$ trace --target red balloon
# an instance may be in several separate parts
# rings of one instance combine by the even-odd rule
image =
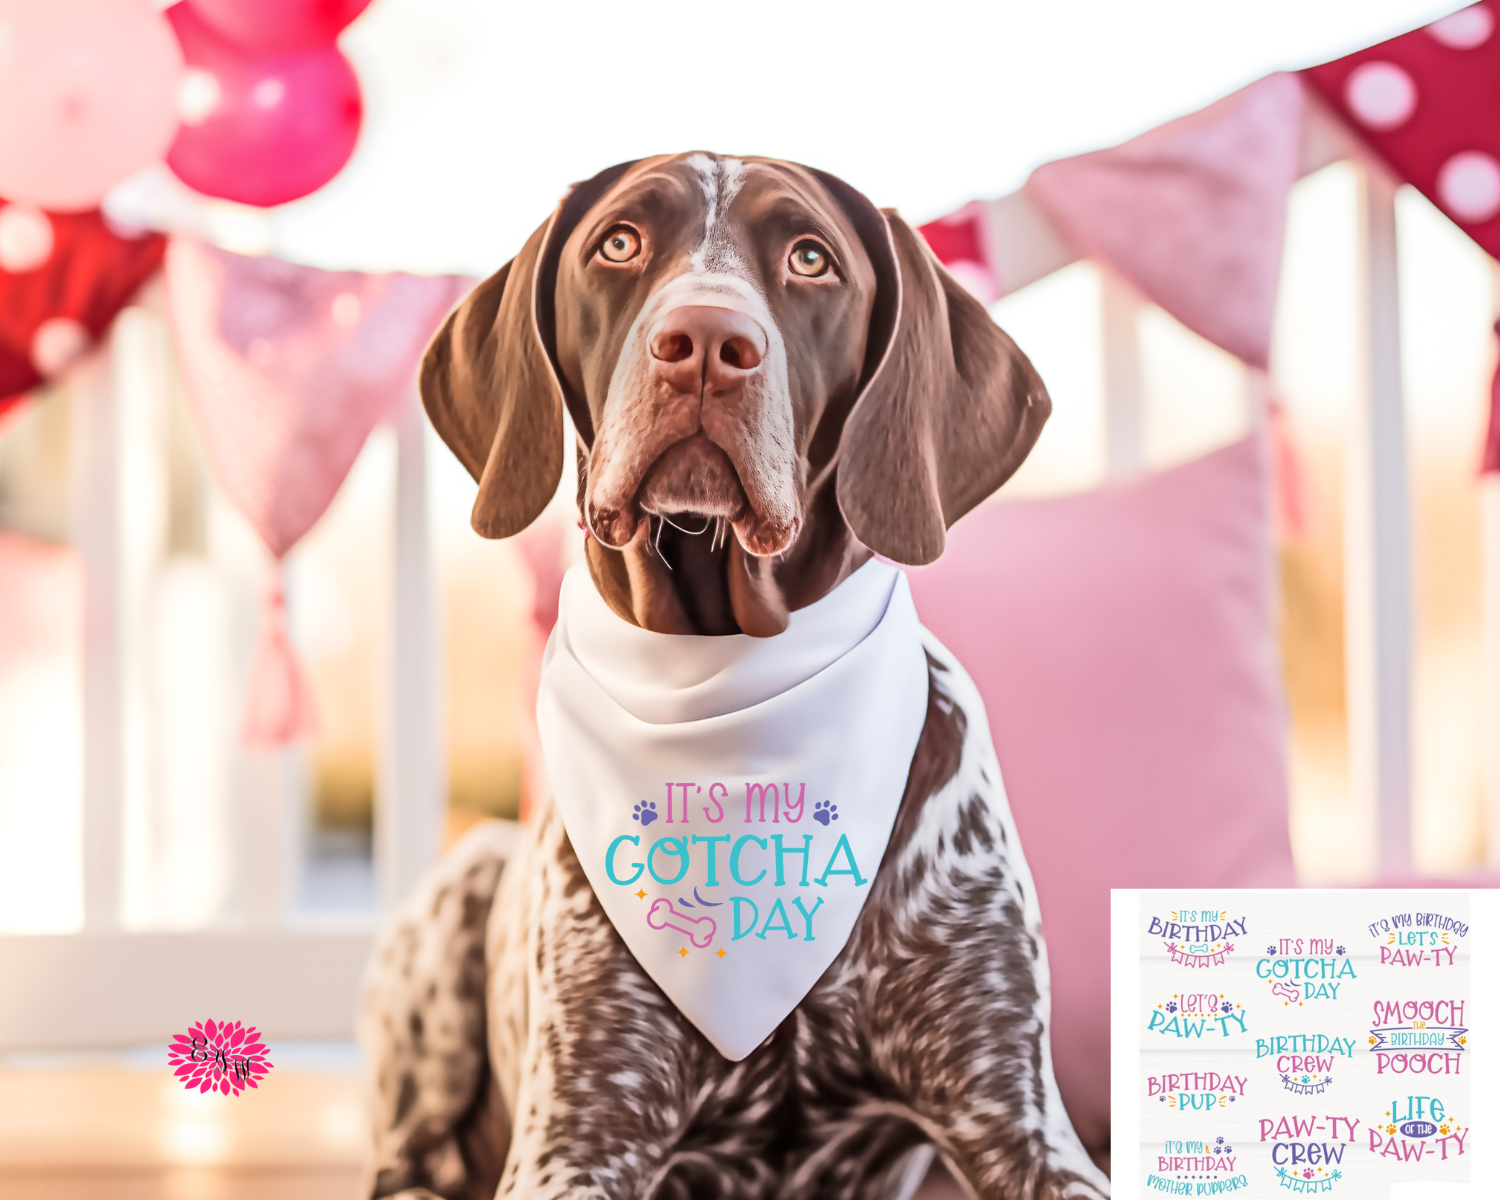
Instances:
[[[262,207],[284,203],[309,194],[333,178],[352,155],[361,123],[362,107],[358,81],[351,65],[333,44],[310,49],[255,54],[221,38],[185,3],[167,10],[188,64],[179,93],[179,108],[183,123],[166,161],[181,180],[201,193]]]
[[[367,7],[371,0],[188,0],[186,5],[225,38],[245,48],[261,51],[310,48],[331,44],[339,32]]]

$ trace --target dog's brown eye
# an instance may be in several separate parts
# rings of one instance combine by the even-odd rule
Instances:
[[[826,274],[829,268],[828,254],[816,242],[804,241],[798,243],[793,247],[789,260],[790,267],[796,274],[806,277],[817,277]]]
[[[600,248],[600,253],[607,261],[621,263],[629,261],[639,254],[641,245],[640,238],[636,231],[626,226],[620,226],[611,230],[606,236]]]

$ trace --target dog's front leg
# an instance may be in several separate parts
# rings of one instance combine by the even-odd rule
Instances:
[[[516,845],[515,829],[499,822],[483,822],[464,836],[428,873],[380,934],[362,988],[358,1036],[371,1072],[369,1093],[375,1134],[375,1172],[370,1195],[418,1200],[490,1200],[502,1167],[509,1121],[485,1055],[485,935],[498,882]]]
[[[766,1152],[770,1137],[768,1115],[781,1097],[771,1055],[758,1053],[739,1065],[728,1062],[682,1017],[640,967],[606,917],[581,868],[555,809],[543,815],[533,864],[525,958],[509,958],[527,973],[525,1036],[517,1064],[495,1063],[502,1080],[515,1068],[517,1083],[511,1146],[498,1194],[537,1200],[638,1200],[711,1195],[729,1200],[749,1200],[775,1191]]]
[[[1109,1195],[1109,1182],[1085,1154],[1062,1104],[1050,1062],[1048,1015],[1050,989],[1039,909],[1002,787],[981,701],[960,670],[933,670],[928,715],[890,846],[852,941],[820,988],[820,1011],[831,1024],[839,1011],[855,1013],[853,1024],[867,1041],[878,1092],[896,1097],[978,1200],[1098,1200]]]

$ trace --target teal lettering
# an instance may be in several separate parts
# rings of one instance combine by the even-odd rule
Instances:
[[[612,841],[606,853],[606,873],[611,882],[622,885],[628,885],[637,881],[644,870],[643,865],[638,863],[632,864],[635,868],[635,873],[628,879],[622,879],[617,876],[614,867],[614,857],[619,846],[623,843],[628,841],[639,847],[640,837],[636,835],[621,835]]]
[[[774,928],[785,932],[789,940],[796,940],[797,936],[792,930],[788,915],[780,898],[778,898],[768,916],[765,926],[757,935],[760,939],[765,939],[768,932]],[[773,920],[779,912],[782,922],[778,925],[773,925]]]
[[[758,909],[753,900],[743,897],[732,897],[734,930],[731,940],[736,942],[754,932],[758,919]],[[752,917],[748,926],[741,927],[740,908],[741,904],[746,904],[750,906],[752,911]]]
[[[686,839],[674,837],[663,837],[654,842],[648,854],[648,868],[654,880],[664,885],[676,884],[683,879],[689,868],[689,849]],[[675,877],[667,879],[658,874],[654,865],[654,858],[659,849],[664,854],[679,857],[680,867]]]
[[[854,878],[856,887],[864,885],[867,881],[860,874],[846,835],[841,834],[824,872],[816,881],[819,886],[826,886],[826,880],[831,875],[849,875]],[[834,869],[834,863],[841,850],[849,863],[848,869]]]
[[[784,855],[801,855],[803,860],[800,886],[808,886],[808,874],[811,843],[814,837],[810,834],[804,835],[804,848],[786,850],[783,845],[783,834],[772,835],[776,851],[776,873],[775,886],[785,886],[784,867]]]
[[[737,883],[743,886],[752,886],[765,876],[766,870],[762,869],[756,878],[747,880],[740,875],[739,861],[740,855],[746,843],[752,841],[758,843],[762,849],[768,848],[768,843],[765,839],[752,835],[742,835],[734,844],[730,857],[730,871],[732,879]]]
[[[705,837],[698,835],[692,835],[692,844],[706,843],[708,845],[707,874],[706,887],[720,886],[716,874],[716,847],[714,843],[721,841],[728,843],[731,835],[717,835]]]
[[[803,915],[805,924],[805,940],[811,941],[815,940],[812,930],[812,918],[823,902],[822,897],[818,897],[811,911],[807,910],[803,905],[800,897],[794,896],[793,903]]]

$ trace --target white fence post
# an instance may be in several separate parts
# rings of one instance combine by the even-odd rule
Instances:
[[[121,582],[120,477],[118,423],[110,338],[73,374],[70,385],[72,403],[71,420],[72,539],[84,563],[83,744],[83,922],[86,930],[104,932],[120,924],[123,874],[124,772],[123,651],[117,600]]]
[[[300,744],[247,750],[241,828],[242,839],[235,864],[241,880],[241,910],[246,926],[252,929],[265,930],[280,928],[294,911],[301,879],[307,790],[307,754]]]
[[[1486,865],[1493,870],[1500,870],[1500,473],[1491,473],[1481,478],[1482,636],[1482,660],[1483,702],[1481,731],[1487,728],[1491,733],[1480,737],[1484,759]],[[1491,261],[1493,311],[1500,316],[1500,265]]]
[[[1484,690],[1484,705],[1481,728],[1491,732],[1481,737],[1484,757],[1486,863],[1491,870],[1500,870],[1500,474],[1488,474],[1481,480],[1482,580],[1482,667]]]
[[[414,390],[396,417],[397,467],[392,627],[385,704],[385,722],[375,820],[376,856],[382,902],[389,907],[407,894],[441,850],[446,793],[443,746],[441,644],[433,557],[430,546],[424,416]]]
[[[1145,398],[1139,334],[1139,318],[1144,302],[1132,287],[1106,267],[1100,266],[1101,287],[1102,392],[1106,476],[1112,480],[1138,474],[1145,467]]]
[[[1353,417],[1346,461],[1345,540],[1345,613],[1346,697],[1351,795],[1357,804],[1374,805],[1377,821],[1380,872],[1387,877],[1411,871],[1411,690],[1414,622],[1407,450],[1402,400],[1395,208],[1396,182],[1381,170],[1367,165],[1362,170],[1359,228],[1362,276],[1363,385]]]

